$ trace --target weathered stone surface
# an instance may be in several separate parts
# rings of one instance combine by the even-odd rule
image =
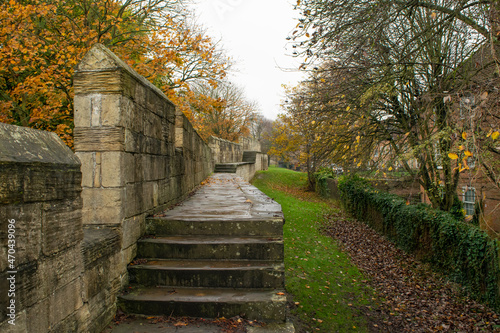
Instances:
[[[83,306],[81,295],[81,283],[80,279],[76,279],[66,285],[58,289],[53,291],[49,298],[49,306],[48,310],[49,316],[49,322],[51,327],[59,324],[66,318],[74,313],[75,311]]]
[[[82,246],[83,262],[85,270],[88,270],[95,266],[99,260],[105,260],[119,252],[121,245],[121,237],[119,232],[111,229],[100,229],[86,228],[84,232],[84,238]]]
[[[47,311],[49,307],[49,302],[48,298],[46,298],[37,303],[30,307],[26,310],[27,324],[27,332],[49,332],[49,317]]]
[[[122,226],[122,245],[121,243],[122,248],[127,248],[131,246],[136,243],[139,238],[144,234],[145,230],[145,222],[146,214],[140,214],[142,215],[135,216],[131,218],[125,219]]]
[[[121,203],[125,202],[126,194],[125,188],[87,188],[82,191],[83,205],[82,213],[83,217],[83,224],[100,224],[119,225],[125,215],[125,209],[128,209]]]
[[[47,203],[43,205],[41,222],[42,228],[42,251],[44,255],[49,256],[57,253],[66,248],[77,244],[82,241],[83,237],[82,222],[82,204],[81,200],[68,200],[55,203]]]
[[[27,318],[26,311],[19,311],[16,315],[16,319],[15,324],[17,325],[12,325],[7,322],[8,321],[1,322],[2,318],[0,318],[0,332],[11,333],[21,333],[32,332],[27,329]]]
[[[134,171],[133,168],[134,158],[132,154],[121,152],[103,152],[101,158],[101,174],[102,186],[106,188],[113,187],[121,187],[125,185],[127,181],[130,182],[133,178]]]
[[[123,128],[111,127],[99,127],[95,128],[74,128],[75,146],[75,151],[81,152],[124,151],[125,147],[125,132]]]
[[[0,253],[5,254],[0,256],[0,272],[7,269],[8,232],[7,234],[9,220],[15,220],[15,235],[16,239],[15,249],[16,267],[32,261],[36,260],[40,257],[42,246],[41,215],[42,207],[42,203],[29,203],[31,204],[5,205],[0,206],[0,230],[4,231],[0,235]]]
[[[78,166],[80,165],[79,161],[70,150],[59,138],[55,133],[48,132],[1,123],[0,124],[0,139],[2,143],[0,146],[0,161],[5,162],[30,163],[42,163],[63,165]]]

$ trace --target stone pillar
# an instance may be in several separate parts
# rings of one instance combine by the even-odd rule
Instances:
[[[104,46],[98,44],[92,48],[77,67],[74,78],[75,100],[75,150],[82,163],[83,184],[83,224],[90,225],[121,226],[130,219],[150,211],[169,200],[160,196],[159,184],[168,178],[169,159],[173,154],[175,108],[162,92],[136,73]]]

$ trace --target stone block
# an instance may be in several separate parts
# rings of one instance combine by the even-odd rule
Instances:
[[[75,151],[81,152],[88,151],[92,152],[97,151],[124,151],[125,147],[125,132],[123,128],[111,127],[100,127],[96,128],[74,128],[75,147]]]
[[[82,247],[80,244],[61,252],[54,256],[45,258],[45,259],[38,262],[38,271],[37,275],[39,288],[40,298],[45,298],[50,296],[54,290],[61,288],[83,275],[84,268],[82,252]]]
[[[144,150],[143,145],[144,147],[144,135],[140,133],[132,131],[127,129],[126,131],[125,129],[125,151],[129,153],[140,153]]]
[[[146,211],[143,200],[144,200],[143,195],[142,197],[143,191],[143,182],[138,182],[136,183],[131,183],[126,185],[126,190],[125,213],[125,217],[129,218],[142,213]]]
[[[112,95],[103,95],[101,101],[101,126],[123,127],[124,123],[123,119],[125,115],[124,114],[124,110],[122,110],[121,103],[122,99],[126,99],[120,95],[114,94]]]
[[[135,160],[133,155],[129,153],[117,152],[103,152],[102,155],[101,174],[102,184],[103,187],[120,187],[125,185],[126,183],[134,181],[134,171],[133,169]]]
[[[158,201],[158,196],[157,183],[155,182],[145,182],[142,186],[143,208],[140,213],[145,212],[152,210],[155,206],[154,201],[155,203],[155,198],[156,196],[156,201]]]
[[[95,153],[91,152],[76,152],[76,155],[79,159],[81,163],[82,179],[82,187],[94,187],[94,181],[95,159]]]
[[[49,307],[48,299],[46,298],[35,304],[27,309],[26,308],[27,322],[27,332],[49,332],[49,318],[47,310]]]
[[[53,291],[49,298],[49,306],[48,310],[49,314],[49,324],[51,327],[57,325],[70,315],[83,306],[81,286],[80,278],[79,278],[58,289]]]
[[[82,211],[83,217],[83,224],[104,224],[117,225],[121,224],[122,220],[125,216],[125,209],[124,204],[126,196],[126,192],[125,188],[93,188],[89,189],[84,189],[82,193],[83,203],[83,207]]]
[[[78,199],[81,191],[81,184],[82,176],[80,171],[80,167],[53,165],[42,165],[34,165],[26,166],[23,171],[24,176],[23,183],[24,192],[23,197],[23,202],[32,202],[70,199]]]
[[[83,238],[82,221],[82,204],[81,200],[67,200],[53,203],[45,203],[42,208],[42,216],[41,220],[42,230],[42,253],[47,256],[57,253],[66,248],[77,244],[81,242]]]
[[[43,290],[40,288],[42,280],[38,270],[38,261],[33,261],[16,267],[17,273],[15,274],[11,274],[6,271],[0,273],[0,290],[2,291],[0,294],[0,321],[5,318],[7,310],[7,305],[10,300],[6,291],[9,290],[9,284],[7,278],[11,275],[15,275],[15,285],[16,289],[15,294],[15,301],[17,312],[34,304],[39,300],[43,298]]]
[[[131,218],[125,219],[122,226],[122,249],[127,248],[136,243],[139,238],[144,234],[145,230],[145,214],[140,214],[142,215],[135,216]]]
[[[109,260],[100,260],[96,265],[89,269],[85,270],[84,280],[84,284],[85,288],[84,293],[85,296],[84,299],[89,300],[96,296],[96,295],[104,290],[108,289],[109,280],[110,264]]]
[[[15,268],[32,261],[38,260],[40,256],[42,247],[42,226],[40,222],[42,214],[42,203],[30,203],[32,204],[8,205],[0,206],[0,229],[2,232],[0,235],[0,253],[5,253],[0,258],[0,271],[7,270],[8,248],[8,225],[9,220],[15,220],[15,233],[13,234],[15,237]]]
[[[143,107],[146,107],[147,89],[144,85],[138,84],[135,90],[135,92],[134,99],[137,104]]]
[[[141,151],[143,153],[155,155],[160,155],[162,150],[161,145],[162,147],[162,141],[151,137],[145,136],[144,137],[143,145]]]
[[[137,253],[137,244],[134,244],[129,247],[121,251],[122,257],[121,262],[126,264],[124,265],[126,265],[134,260],[135,257],[136,259]]]
[[[86,95],[82,96],[76,95],[74,98],[74,123],[75,127],[91,127],[91,100],[94,95]]]
[[[100,229],[86,228],[84,231],[84,240],[82,245],[83,261],[85,270],[88,270],[95,266],[99,262],[103,260],[107,260],[120,252],[121,244],[121,235],[117,230],[109,229],[110,228]]]
[[[93,319],[87,322],[87,328],[85,332],[102,332],[109,324],[113,318],[116,313],[117,308],[115,303],[111,301],[113,295],[107,290],[103,290],[100,294],[97,295],[88,303],[87,310],[89,313],[89,317]]]
[[[75,96],[81,95],[98,94],[124,94],[126,89],[124,80],[124,76],[121,69],[115,69],[117,68],[108,70],[95,72],[96,71],[88,72],[75,72],[73,79],[73,84]]]

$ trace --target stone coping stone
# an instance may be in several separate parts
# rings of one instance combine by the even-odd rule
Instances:
[[[35,163],[54,164],[80,166],[80,161],[71,150],[55,133],[7,124],[0,123],[0,161],[4,162],[27,163]]]

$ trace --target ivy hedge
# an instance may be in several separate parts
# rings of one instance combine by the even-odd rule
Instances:
[[[340,178],[338,184],[341,200],[346,210],[360,220],[366,222],[373,228],[382,233],[406,252],[415,254],[418,259],[430,263],[433,267],[449,276],[451,280],[460,283],[473,297],[495,309],[500,311],[500,287],[499,244],[476,226],[457,220],[449,213],[433,209],[424,204],[412,205],[407,205],[405,200],[395,195],[382,192],[370,186],[367,181],[355,176]]]

